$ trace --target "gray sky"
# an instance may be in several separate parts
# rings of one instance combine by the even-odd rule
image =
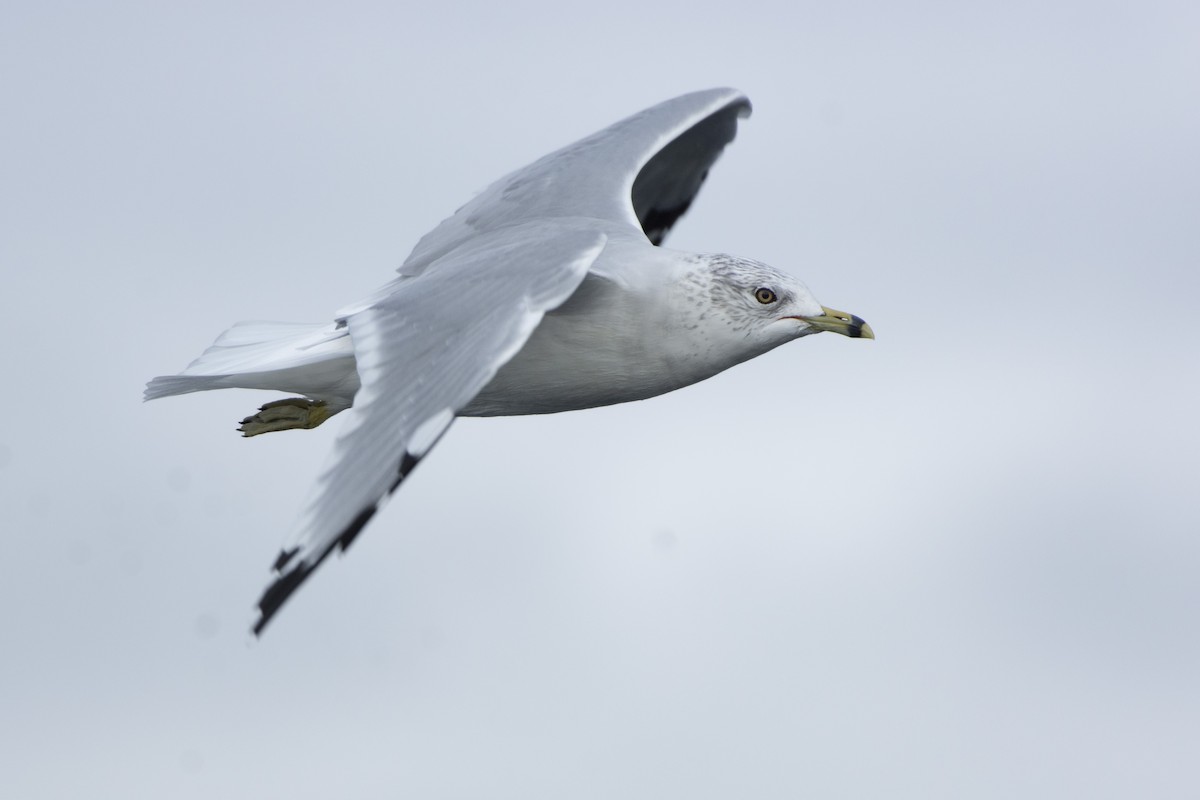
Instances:
[[[7,797],[831,798],[1195,797],[1200,790],[1200,537],[1195,310],[1200,262],[1200,13],[1194,3],[614,3],[579,9],[555,2],[413,8],[397,4],[8,4],[0,30],[1,365],[8,378],[0,451],[4,554],[0,562],[0,793]],[[549,417],[461,421],[345,558],[327,564],[256,644],[247,635],[252,606],[341,426],[242,441],[232,428],[269,395],[230,391],[140,404],[143,381],[181,368],[236,319],[320,320],[388,279],[418,237],[495,177],[643,107],[691,89],[741,87],[757,107],[669,244],[756,257],[801,276],[822,302],[866,317],[880,338],[872,344],[827,335],[787,346],[693,388],[639,404]]]

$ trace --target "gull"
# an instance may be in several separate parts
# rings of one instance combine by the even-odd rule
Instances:
[[[235,325],[178,375],[153,378],[146,386],[145,399],[223,388],[271,389],[301,396],[266,403],[238,428],[247,437],[285,430],[314,428],[336,414],[354,407],[295,536],[273,561],[271,580],[258,601],[257,637],[293,593],[335,550],[344,551],[459,416],[531,415],[583,409],[650,398],[700,381],[794,339],[825,331],[856,338],[875,338],[861,318],[820,305],[801,281],[762,262],[720,253],[691,253],[661,247],[664,238],[692,203],[711,168],[752,108],[746,95],[729,88],[685,94],[653,106],[501,178],[420,239],[394,279],[325,323],[242,322]]]

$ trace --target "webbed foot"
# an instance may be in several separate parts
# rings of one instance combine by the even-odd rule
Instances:
[[[289,398],[263,404],[257,413],[242,420],[239,429],[245,438],[265,433],[293,429],[311,429],[317,427],[333,415],[325,401],[315,401],[304,398]]]

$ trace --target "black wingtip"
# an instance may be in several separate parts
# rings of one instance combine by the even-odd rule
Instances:
[[[252,628],[253,635],[260,637],[264,629],[287,600],[320,565],[336,547],[343,552],[349,547],[378,510],[379,504],[375,503],[362,510],[312,563],[301,560],[288,570],[289,566],[300,552],[300,547],[295,547],[281,550],[271,568],[278,575],[264,592],[258,603],[260,617]],[[405,451],[398,468],[397,477],[388,492],[393,492],[418,464],[421,458]]]
[[[314,567],[302,562],[290,571],[277,577],[264,592],[258,603],[260,617],[253,627],[253,632],[256,637],[260,637],[266,626],[287,600],[313,571]]]
[[[388,490],[389,494],[394,493],[399,486],[415,468],[419,463],[421,459],[406,451],[401,460],[396,477]]]
[[[336,542],[339,547],[341,552],[345,552],[376,512],[377,506],[372,506],[363,510],[337,538]]]
[[[681,204],[670,208],[649,208],[643,212],[641,222],[644,232],[654,246],[661,246],[666,236],[681,216],[685,214],[693,202],[689,199]]]
[[[282,549],[276,559],[271,568],[275,573],[282,573],[285,568],[298,553],[300,548],[294,547],[289,549]]]
[[[343,551],[349,546],[377,511],[378,505],[372,505],[362,511],[320,555],[313,564],[302,560],[285,572],[288,566],[299,553],[299,547],[281,550],[271,568],[279,574],[264,592],[257,604],[261,615],[251,630],[256,637],[260,636],[267,625],[292,594],[299,588],[308,577],[328,556],[336,546]]]

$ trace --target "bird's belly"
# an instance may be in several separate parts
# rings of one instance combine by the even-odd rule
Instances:
[[[706,376],[682,380],[661,356],[627,333],[610,331],[598,336],[594,328],[578,325],[580,321],[547,316],[520,352],[506,364],[459,415],[466,416],[498,416],[555,413],[640,400],[671,391]]]
[[[644,399],[679,388],[641,370],[631,370],[627,364],[623,370],[606,370],[604,364],[589,363],[583,360],[565,368],[546,369],[533,359],[523,359],[519,353],[480,392],[461,412],[460,416],[500,416],[542,414],[590,408]]]

